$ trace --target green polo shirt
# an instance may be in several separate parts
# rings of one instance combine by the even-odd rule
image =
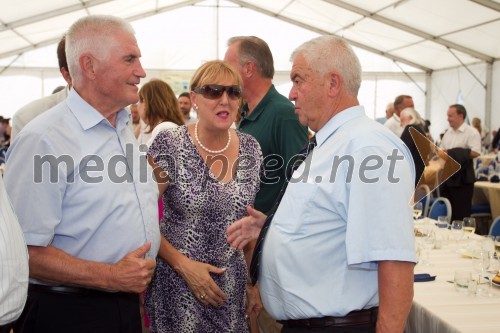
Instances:
[[[248,109],[247,103],[243,107],[243,116],[239,124],[238,129],[255,137],[260,145],[264,159],[264,172],[261,177],[260,189],[256,197],[254,207],[262,212],[267,213],[271,208],[277,196],[285,181],[286,176],[285,171],[288,161],[302,149],[308,141],[307,128],[299,123],[298,117],[294,112],[294,105],[285,97],[278,93],[273,84],[268,92],[248,117],[245,114]]]

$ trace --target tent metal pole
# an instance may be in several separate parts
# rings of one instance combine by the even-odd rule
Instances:
[[[425,119],[430,119],[431,117],[431,112],[432,92],[432,73],[427,73],[426,76],[426,85],[425,104]]]
[[[485,127],[491,130],[491,126],[492,104],[492,96],[493,74],[493,64],[491,63],[487,63],[486,66],[487,72],[486,70],[485,103],[485,117],[484,119]]]

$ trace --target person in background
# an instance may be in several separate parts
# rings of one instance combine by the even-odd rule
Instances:
[[[129,126],[135,137],[137,138],[140,133],[140,126],[141,128],[140,119],[141,121],[140,116],[138,110],[138,105],[139,104],[135,103],[129,106],[130,113],[130,117]]]
[[[2,116],[0,116],[0,148],[8,149],[10,145],[11,138],[12,128],[10,125],[10,118],[5,118]]]
[[[67,87],[65,86],[58,86],[55,88],[54,89],[51,94],[55,94],[65,89]]]
[[[12,207],[5,189],[2,176],[0,174],[0,239],[3,239],[0,243],[0,332],[4,333],[9,333],[15,320],[21,315],[27,296],[28,280],[28,254],[22,231]]]
[[[386,124],[384,123],[393,116],[394,112],[394,106],[393,102],[391,102],[387,104],[385,112],[385,117],[381,117],[376,119],[376,121],[382,124]]]
[[[159,183],[159,188],[164,204],[164,216],[161,222],[162,240],[154,278],[146,294],[145,306],[150,318],[152,332],[179,332],[188,333],[211,332],[226,332],[239,333],[248,331],[245,315],[246,307],[245,296],[248,252],[234,251],[226,241],[226,229],[234,220],[244,216],[246,206],[253,204],[259,185],[259,173],[262,157],[258,142],[251,136],[231,128],[241,97],[241,77],[233,68],[221,61],[210,61],[203,64],[195,73],[191,81],[191,99],[198,112],[198,123],[165,130],[157,135],[148,151],[149,159]]]
[[[408,107],[414,108],[414,103],[412,97],[407,95],[400,95],[396,97],[396,98],[393,104],[394,108],[394,114],[386,121],[384,125],[392,131],[396,136],[401,137],[404,128],[400,125],[400,114],[402,110]]]
[[[415,168],[415,187],[417,187],[419,181],[424,171],[426,165],[424,159],[427,159],[427,156],[421,156],[421,153],[425,155],[424,151],[426,152],[430,149],[425,149],[425,150],[421,147],[422,152],[420,152],[411,133],[410,129],[412,128],[416,130],[425,137],[426,136],[425,132],[423,128],[424,122],[417,112],[412,108],[405,108],[400,114],[400,121],[401,125],[404,129],[402,134],[401,139],[406,145],[410,150],[414,162]]]
[[[403,332],[412,303],[415,256],[412,209],[408,203],[414,191],[414,175],[411,154],[405,145],[387,129],[367,117],[357,98],[361,80],[361,66],[353,50],[343,39],[332,36],[321,36],[299,46],[292,54],[293,65],[290,75],[293,84],[289,97],[294,103],[300,121],[316,133],[307,157],[294,173],[274,214],[266,221],[265,238],[259,237],[263,244],[259,264],[252,282],[258,281],[264,306],[274,318],[283,324],[283,332]],[[249,216],[237,221],[228,228],[228,242],[239,248],[258,236],[267,216],[249,208]],[[349,158],[339,164],[332,175],[332,157]],[[380,193],[391,193],[390,199]],[[364,168],[377,163],[377,168]]]
[[[146,76],[139,59],[141,55],[131,24],[120,18],[101,15],[89,15],[79,19],[70,27],[66,35],[66,53],[73,86],[66,100],[32,120],[12,144],[8,152],[4,180],[28,245],[30,278],[28,297],[23,313],[16,324],[15,332],[104,332],[108,333],[139,332],[141,328],[139,295],[151,281],[160,240],[157,207],[157,187],[152,177],[152,171],[127,125],[129,114],[124,107],[137,102],[140,79]]]
[[[157,134],[164,129],[173,128],[184,124],[184,119],[181,113],[177,99],[171,87],[164,81],[157,79],[152,79],[139,90],[139,95],[138,112],[141,119],[146,126],[143,131],[139,134],[138,143],[150,146]]]
[[[480,134],[482,147],[486,148],[486,150],[489,146],[491,142],[490,133],[489,134],[489,129],[485,128],[481,125],[481,121],[479,118],[475,117],[472,120],[472,127],[474,127],[479,133]]]
[[[498,131],[492,131],[492,134],[493,138],[492,142],[491,147],[490,149],[495,151],[499,149],[500,135],[500,129],[499,127]],[[494,132],[496,133],[493,134],[493,132]]]
[[[181,111],[185,121],[185,124],[188,125],[192,123],[196,122],[196,117],[191,116],[192,105],[189,92],[184,92],[179,95],[178,100],[180,108]]]
[[[243,80],[243,98],[246,103],[242,107],[242,117],[239,123],[238,129],[255,137],[259,143],[265,160],[263,173],[261,179],[261,187],[255,201],[255,209],[266,212],[271,209],[274,201],[286,180],[286,169],[293,157],[297,154],[307,141],[307,128],[300,124],[292,103],[285,97],[279,94],[272,83],[274,72],[273,56],[266,42],[257,37],[251,36],[230,37],[224,60],[238,70]],[[260,328],[266,333],[279,332],[281,326],[271,319],[264,309],[258,319]],[[254,294],[258,297],[257,287],[249,288],[249,293]]]
[[[465,106],[458,104],[454,104],[449,107],[447,113],[447,117],[450,127],[444,134],[439,147],[450,157],[460,164],[460,170],[441,184],[440,191],[441,195],[449,199],[452,209],[452,215],[451,220],[461,220],[465,217],[469,217],[471,212],[471,207],[474,188],[475,174],[473,164],[473,159],[479,156],[481,152],[481,138],[478,131],[464,122],[467,116]],[[447,156],[441,154],[441,157],[447,160]]]
[[[63,89],[50,95],[33,101],[24,106],[13,115],[12,122],[12,131],[11,140],[14,140],[22,129],[33,119],[39,115],[50,109],[54,106],[65,100],[72,85],[71,78],[68,68],[65,47],[65,37],[64,34],[57,46],[57,54],[59,69],[62,76],[67,83],[67,86]]]

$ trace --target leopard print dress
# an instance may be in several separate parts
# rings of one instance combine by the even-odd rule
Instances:
[[[227,302],[221,307],[206,306],[199,302],[189,289],[184,280],[166,263],[158,258],[153,280],[147,290],[145,306],[151,323],[151,332],[198,333],[248,332],[245,316],[245,294],[247,269],[243,253],[230,247],[226,240],[226,229],[230,224],[246,215],[246,206],[253,203],[259,187],[259,173],[262,157],[260,147],[253,137],[245,133],[237,132],[240,143],[238,168],[234,177],[229,183],[223,184],[214,178],[195,146],[185,126],[163,131],[158,135],[150,147],[148,152],[154,160],[172,179],[163,196],[164,215],[160,223],[161,233],[175,248],[191,259],[221,268],[227,268],[226,272],[220,275],[212,274],[214,281],[228,297]]]

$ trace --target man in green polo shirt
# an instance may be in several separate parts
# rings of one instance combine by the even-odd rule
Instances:
[[[243,107],[243,116],[239,123],[238,129],[255,137],[259,143],[264,157],[264,174],[261,178],[260,190],[257,194],[254,206],[257,210],[266,213],[271,209],[276,198],[285,181],[286,175],[286,167],[290,160],[304,147],[308,140],[307,133],[307,128],[301,125],[294,111],[294,105],[285,97],[279,94],[272,83],[274,72],[274,67],[272,54],[266,42],[257,37],[251,36],[244,36],[230,38],[224,60],[236,68],[242,77],[243,81],[243,97],[246,103]],[[269,317],[263,310],[259,319],[259,324],[264,333],[270,333],[279,332],[281,326]]]

